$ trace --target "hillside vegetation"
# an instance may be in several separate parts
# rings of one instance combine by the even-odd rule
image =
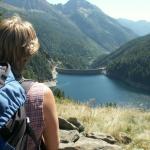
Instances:
[[[26,66],[26,67],[23,72],[24,77],[34,79],[39,81],[50,80],[52,79],[51,67],[48,56],[42,51],[39,51],[36,55],[35,54],[31,60],[29,60],[29,61]]]
[[[134,40],[122,46],[116,51],[108,56],[104,56],[104,57],[96,61],[95,62],[92,67],[107,66],[107,72],[108,76],[118,78],[116,79],[121,79],[125,81],[130,82],[130,81],[136,83],[140,86],[144,85],[145,86],[150,87],[150,35],[148,35]]]

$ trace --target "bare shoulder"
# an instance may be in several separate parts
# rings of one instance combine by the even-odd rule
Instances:
[[[50,88],[45,85],[42,85],[44,89],[44,93],[43,110],[44,122],[45,126],[44,130],[43,135],[45,142],[46,148],[49,149],[54,150],[58,149],[59,141],[58,131],[59,129],[58,117],[56,108],[55,99],[52,92]]]

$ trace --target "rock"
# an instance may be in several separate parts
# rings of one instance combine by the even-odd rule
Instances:
[[[78,119],[74,117],[71,117],[66,120],[68,121],[77,127],[79,132],[83,132],[84,131],[84,127],[81,123],[81,121],[80,123]]]
[[[109,135],[102,133],[97,133],[99,134],[95,133],[86,133],[85,136],[89,138],[98,139],[102,140],[108,142],[106,143],[115,144],[117,142],[114,137],[113,137],[110,135]]]
[[[73,144],[73,143],[69,145],[66,144],[60,145],[60,149],[58,150],[122,150],[120,146],[108,144],[108,143],[102,140],[94,139],[85,137],[81,137],[78,141]]]
[[[80,135],[78,131],[76,130],[72,130],[68,131],[64,130],[60,130],[59,132],[60,136],[60,143],[69,143],[76,142],[80,137]]]
[[[125,133],[121,132],[119,135],[120,139],[123,144],[128,144],[132,142],[132,139]]]
[[[59,147],[59,150],[77,150],[73,145],[74,143],[68,143],[67,145],[66,143],[60,143],[60,147]],[[78,150],[79,150],[79,149]]]
[[[64,118],[59,117],[59,128],[64,130],[60,130],[60,146],[59,150],[122,150],[120,146],[113,144],[117,142],[116,141],[112,136],[102,133],[89,133],[91,134],[80,133],[77,131],[83,131],[84,129],[83,125],[76,119],[78,118],[69,118],[68,120],[62,119]],[[129,137],[122,134],[121,133],[121,137],[124,142],[128,143],[131,139],[129,141]]]
[[[79,147],[86,150],[121,150],[121,147],[120,147],[116,145],[112,145],[102,140],[98,139],[94,139],[85,137],[81,137],[75,144],[74,146],[77,147]]]
[[[78,130],[78,128],[71,123],[64,119],[60,117],[58,118],[59,122],[59,128],[65,130]]]

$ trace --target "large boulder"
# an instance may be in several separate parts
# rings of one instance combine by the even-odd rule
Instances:
[[[63,143],[69,143],[76,142],[80,137],[80,135],[78,131],[76,130],[69,130],[71,131],[64,130],[60,130],[59,132],[60,138],[60,142]]]
[[[66,120],[68,121],[77,127],[79,132],[83,132],[84,131],[84,127],[80,121],[76,118],[75,117],[71,117]]]
[[[58,118],[59,122],[59,128],[65,130],[78,130],[78,128],[74,125],[68,121],[61,117]]]

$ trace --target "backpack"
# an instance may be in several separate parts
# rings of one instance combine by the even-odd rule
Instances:
[[[11,70],[11,68],[9,64],[7,64],[7,71],[5,72],[0,68],[0,149],[3,150],[27,150],[27,145],[28,137],[30,136],[34,142],[36,146],[36,149],[38,150],[42,149],[40,145],[41,141],[37,141],[36,137],[34,132],[30,126],[30,121],[28,117],[26,116],[25,107],[25,102],[26,98],[25,96],[25,92],[27,93],[33,82],[28,80],[24,80],[21,84],[16,80],[15,79]],[[13,104],[9,106],[9,103]],[[15,112],[15,113],[12,112],[16,111]]]

